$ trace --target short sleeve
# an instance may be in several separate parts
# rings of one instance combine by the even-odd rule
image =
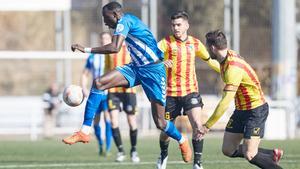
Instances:
[[[128,19],[127,19],[124,17],[122,17],[118,22],[116,28],[114,32],[114,35],[121,35],[125,37],[127,37],[128,33],[130,29],[130,25]]]

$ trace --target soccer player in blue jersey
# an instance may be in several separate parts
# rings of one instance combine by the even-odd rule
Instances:
[[[110,152],[111,146],[112,131],[110,117],[108,110],[107,99],[107,94],[103,91],[97,89],[94,84],[89,92],[87,88],[89,74],[92,74],[93,79],[96,79],[104,74],[105,64],[105,57],[101,54],[90,54],[86,62],[86,64],[81,77],[81,84],[83,91],[84,95],[88,97],[87,103],[85,109],[85,113],[84,120],[81,131],[87,135],[91,132],[90,131],[93,119],[94,119],[94,130],[99,146],[99,155],[104,155],[103,146],[103,139],[101,138],[100,115],[101,112],[104,112],[105,124],[106,146],[105,149],[107,154]],[[105,45],[111,43],[111,37],[109,33],[105,32],[100,35],[100,41],[101,45]],[[67,138],[63,140],[66,144],[74,144],[75,142],[71,138]],[[83,139],[88,143],[88,138]]]
[[[141,84],[151,104],[153,118],[157,128],[165,132],[169,136],[179,142],[182,157],[185,162],[191,161],[192,152],[187,139],[184,138],[177,129],[172,122],[165,120],[164,116],[166,100],[166,74],[163,62],[163,52],[157,47],[157,42],[147,26],[143,23],[136,16],[127,13],[123,13],[121,5],[117,2],[111,2],[102,7],[102,14],[106,25],[114,30],[113,38],[111,43],[104,46],[91,48],[86,48],[78,44],[75,44],[71,47],[73,51],[78,50],[82,52],[90,53],[110,54],[119,52],[122,46],[122,43],[125,41],[131,56],[132,62],[126,65],[117,67],[116,69],[96,79],[94,82],[98,90],[105,90],[110,88],[119,86],[132,87]],[[74,143],[79,142],[86,142],[85,138],[90,138],[86,134],[80,131],[69,137]]]

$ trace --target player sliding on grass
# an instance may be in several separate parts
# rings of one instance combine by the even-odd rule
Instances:
[[[102,14],[106,25],[115,30],[113,36],[112,43],[101,47],[89,48],[84,48],[83,46],[76,44],[72,45],[72,51],[78,50],[82,52],[107,54],[116,53],[121,49],[123,41],[125,41],[132,58],[132,62],[126,65],[117,67],[116,69],[102,76],[94,81],[94,83],[99,90],[105,90],[114,87],[121,86],[132,87],[141,84],[148,98],[151,103],[152,115],[157,128],[165,132],[166,134],[179,142],[180,147],[183,159],[186,163],[191,160],[191,149],[189,145],[188,140],[184,138],[174,125],[173,123],[164,119],[166,99],[166,74],[163,62],[163,54],[157,45],[157,43],[154,37],[150,31],[136,16],[129,14],[123,14],[122,7],[118,2],[111,2],[102,7]],[[77,142],[87,142],[90,140],[89,133],[90,125],[83,125],[80,131],[71,136],[64,139],[63,141],[68,144],[73,144]],[[84,119],[84,124],[88,121],[92,121],[94,114],[87,116],[92,118]]]
[[[209,130],[218,120],[224,113],[228,107],[230,102],[235,98],[235,104],[236,108],[228,123],[224,134],[222,150],[225,155],[232,158],[239,157],[243,157],[252,164],[264,169],[281,169],[278,163],[283,154],[283,150],[277,149],[272,150],[259,148],[259,144],[264,135],[265,122],[269,112],[269,108],[267,103],[264,98],[260,83],[255,72],[249,64],[238,54],[234,51],[227,48],[227,41],[223,32],[216,30],[217,31],[212,31],[206,34],[206,44],[211,57],[219,61],[221,69],[221,77],[225,84],[223,96],[216,108],[213,114],[205,124],[203,128],[203,134],[206,134]]]

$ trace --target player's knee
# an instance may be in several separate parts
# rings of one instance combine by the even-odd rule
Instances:
[[[161,132],[160,135],[160,140],[163,141],[169,141],[169,137],[165,132]]]
[[[256,154],[255,152],[247,151],[245,151],[244,154],[244,158],[249,161],[251,161],[254,157]]]
[[[111,119],[111,124],[112,128],[117,128],[119,124],[118,125],[118,120],[114,119]]]
[[[156,125],[156,127],[160,130],[164,131],[164,130],[166,126],[166,125],[165,121],[159,120],[155,123]]]
[[[234,152],[234,151],[223,147],[222,149],[222,153],[226,156],[228,157],[232,157],[232,156]]]

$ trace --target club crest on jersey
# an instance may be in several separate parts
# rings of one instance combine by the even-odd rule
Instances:
[[[126,109],[128,112],[132,112],[133,110],[133,106],[132,105],[128,105],[126,108]]]
[[[178,50],[176,46],[172,46],[172,52],[171,50],[172,54],[173,55],[177,55],[177,50]]]
[[[194,50],[194,46],[192,45],[190,45],[188,46],[189,50]]]
[[[233,128],[232,123],[233,123],[233,119],[230,119],[227,124],[226,127],[227,128]]]
[[[260,134],[260,128],[258,127],[255,128],[254,127],[252,132],[253,136],[259,136]]]
[[[124,29],[124,25],[122,24],[118,24],[116,30],[117,33],[122,32]]]

